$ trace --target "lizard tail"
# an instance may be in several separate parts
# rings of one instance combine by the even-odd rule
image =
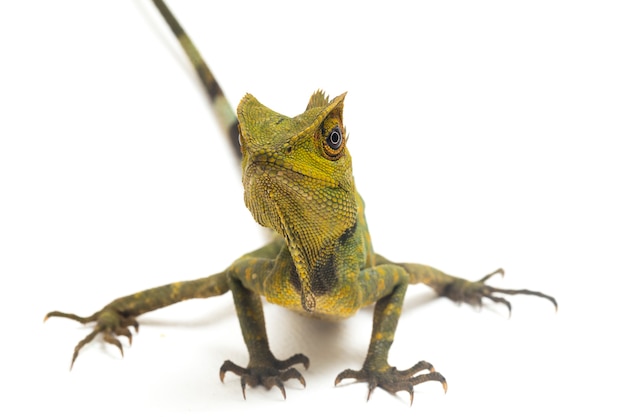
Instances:
[[[155,5],[178,40],[195,69],[202,83],[214,109],[219,122],[222,128],[229,139],[232,148],[239,159],[241,155],[239,142],[238,121],[235,113],[232,107],[224,95],[223,91],[206,63],[187,34],[166,5],[163,0],[153,0]]]

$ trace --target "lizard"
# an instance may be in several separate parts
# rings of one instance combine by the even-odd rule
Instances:
[[[71,361],[72,368],[82,348],[98,336],[124,353],[119,337],[125,337],[132,343],[132,327],[137,333],[139,326],[137,316],[187,299],[215,297],[231,291],[249,360],[245,367],[226,360],[218,371],[221,381],[229,371],[239,377],[244,399],[247,387],[263,386],[268,389],[277,387],[286,399],[284,382],[293,378],[305,386],[305,379],[296,366],[310,367],[308,357],[300,353],[285,359],[277,359],[270,349],[264,320],[262,299],[313,318],[342,319],[350,317],[363,307],[374,304],[372,334],[361,370],[346,369],[336,376],[335,385],[348,378],[368,384],[368,399],[377,387],[392,393],[407,391],[413,404],[414,386],[429,381],[439,382],[447,392],[447,381],[428,361],[420,361],[408,369],[399,370],[387,362],[408,285],[425,284],[439,295],[457,301],[480,307],[485,300],[504,305],[511,314],[511,303],[503,296],[522,294],[544,298],[558,308],[556,298],[537,291],[497,288],[486,284],[490,277],[505,273],[501,268],[476,281],[456,277],[422,264],[393,262],[374,251],[365,216],[363,200],[356,189],[343,118],[345,92],[331,100],[321,89],[313,93],[303,113],[294,117],[285,116],[266,107],[250,94],[245,94],[234,112],[213,74],[187,34],[162,0],[152,0],[181,45],[200,79],[221,125],[241,160],[244,201],[256,222],[273,231],[273,238],[268,244],[237,259],[225,270],[200,279],[176,282],[115,299],[88,317],[57,311],[49,312],[44,318],[58,317],[71,319],[84,324],[94,323],[94,329],[76,345]]]

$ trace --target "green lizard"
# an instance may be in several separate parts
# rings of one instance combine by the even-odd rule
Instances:
[[[422,283],[454,301],[478,305],[487,299],[511,309],[510,303],[499,294],[525,294],[545,298],[557,306],[555,298],[535,291],[500,289],[485,284],[490,277],[504,272],[500,269],[475,282],[451,276],[429,266],[410,263],[395,263],[374,252],[364,214],[364,204],[355,187],[343,118],[344,93],[331,100],[320,90],[312,95],[304,112],[296,117],[288,117],[266,108],[249,93],[242,99],[235,114],[226,100],[220,87],[197,50],[162,0],[153,1],[178,39],[201,79],[225,131],[241,155],[245,203],[257,222],[275,232],[273,240],[268,244],[235,260],[226,270],[201,279],[173,283],[116,299],[91,316],[84,317],[57,311],[50,312],[45,317],[65,317],[84,323],[95,323],[95,329],[74,348],[72,366],[81,349],[99,335],[124,353],[118,335],[132,340],[131,327],[138,329],[137,316],[191,298],[206,298],[232,292],[244,340],[249,351],[249,363],[244,367],[225,360],[219,373],[222,380],[228,371],[240,376],[244,399],[247,386],[277,387],[285,398],[284,380],[296,379],[304,386],[306,381],[294,365],[309,366],[309,359],[301,353],[281,361],[271,353],[265,327],[261,298],[311,317],[336,319],[347,318],[364,306],[375,304],[372,334],[362,370],[346,369],[335,378],[335,385],[348,377],[368,384],[368,398],[377,386],[390,392],[407,391],[413,402],[413,386],[428,381],[438,381],[447,389],[446,379],[424,360],[405,370],[398,370],[387,362],[408,285]]]

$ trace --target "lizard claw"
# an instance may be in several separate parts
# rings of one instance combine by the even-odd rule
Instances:
[[[280,391],[284,399],[286,399],[286,392],[283,382],[292,379],[297,379],[304,388],[306,383],[304,378],[298,370],[291,366],[301,363],[307,370],[309,365],[309,360],[305,355],[297,354],[284,361],[278,360],[274,358],[260,365],[250,365],[246,368],[239,366],[229,360],[225,361],[221,367],[219,373],[220,379],[223,383],[226,372],[231,372],[241,377],[241,386],[244,399],[246,399],[246,386],[255,387],[262,384],[268,390],[276,386]]]
[[[444,288],[440,295],[446,296],[454,301],[467,303],[474,306],[482,307],[483,299],[488,299],[498,304],[502,304],[506,306],[510,317],[512,310],[512,305],[508,300],[495,294],[518,295],[527,295],[534,296],[546,299],[552,303],[558,312],[558,305],[556,299],[553,297],[537,291],[533,291],[525,289],[503,289],[490,286],[486,284],[487,280],[496,275],[504,275],[504,270],[500,268],[495,271],[476,281],[469,281],[464,279],[458,278]]]
[[[124,351],[122,345],[117,336],[123,336],[127,338],[130,346],[132,343],[132,334],[128,327],[133,327],[137,333],[139,329],[139,325],[136,319],[131,316],[125,317],[112,308],[105,308],[90,316],[84,317],[69,313],[54,311],[47,314],[44,319],[44,322],[53,317],[67,318],[78,322],[84,324],[92,322],[96,322],[94,330],[78,343],[74,349],[71,362],[70,369],[71,370],[82,348],[93,340],[98,334],[102,334],[105,342],[118,348],[122,357],[124,356]]]
[[[414,386],[429,381],[437,381],[441,383],[445,392],[447,392],[447,383],[444,377],[439,373],[434,371],[434,368],[429,362],[421,361],[409,369],[403,370],[398,370],[394,367],[388,366],[380,370],[368,369],[364,369],[357,371],[350,369],[346,369],[337,376],[335,380],[335,385],[338,385],[345,378],[354,379],[358,382],[366,382],[368,385],[367,401],[377,386],[391,393],[395,393],[399,391],[407,391],[410,396],[410,403],[412,406],[414,395]],[[419,373],[425,370],[429,373]]]

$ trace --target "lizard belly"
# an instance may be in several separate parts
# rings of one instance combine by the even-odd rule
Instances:
[[[266,291],[265,296],[268,302],[279,305],[307,316],[328,320],[337,320],[347,318],[355,314],[361,306],[357,299],[359,299],[358,292],[354,290],[354,286],[340,286],[341,290],[318,296],[315,299],[315,308],[312,310],[307,310],[303,306],[301,293],[288,284],[272,291]]]

